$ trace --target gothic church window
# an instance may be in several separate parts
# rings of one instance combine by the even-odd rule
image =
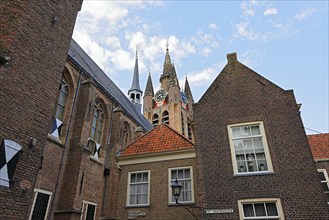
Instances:
[[[169,115],[168,111],[164,111],[162,115],[162,120],[164,125],[165,124],[169,125]]]
[[[152,118],[152,123],[154,127],[158,125],[159,121],[159,118],[157,114],[154,114]]]
[[[102,130],[104,119],[104,114],[102,108],[102,104],[98,101],[97,100],[95,104],[94,108],[95,107],[93,115],[92,126],[90,136],[91,140],[92,139],[97,143],[98,143],[99,145],[102,132]]]
[[[65,107],[67,101],[68,95],[68,86],[65,80],[63,79],[61,83],[60,93],[59,98],[58,104],[57,105],[56,118],[63,122]]]

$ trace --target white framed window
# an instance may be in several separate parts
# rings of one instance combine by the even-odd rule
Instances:
[[[266,138],[263,122],[259,121],[257,122],[247,123],[228,125],[228,129],[229,137],[230,141],[231,153],[233,164],[234,174],[245,174],[267,172],[273,172],[271,160],[267,143]]]
[[[328,174],[326,170],[327,169],[318,169],[317,171],[319,172],[321,181],[323,188],[323,190],[327,197],[327,202],[329,205],[329,179]]]
[[[82,208],[82,212],[80,220],[94,220],[96,215],[96,210],[97,204],[95,203],[90,202],[86,201],[83,201]]]
[[[51,192],[35,188],[37,189],[34,189],[35,194],[31,211],[29,220],[40,219],[46,219],[46,218],[48,214],[50,204],[52,193],[53,192]]]
[[[194,196],[193,175],[193,171],[192,166],[188,166],[190,167],[185,167],[169,168],[168,172],[169,180],[169,187],[168,193],[169,199],[169,204],[175,204],[176,202],[172,194],[172,191],[171,186],[173,182],[177,179],[177,180],[182,186],[181,194],[179,200],[177,200],[181,203],[194,203]]]
[[[255,220],[259,219],[262,220],[284,220],[284,217],[280,199],[278,198],[262,198],[260,199],[248,199],[240,200],[238,201],[239,215],[241,220],[246,220],[250,219]]]
[[[142,206],[149,205],[149,201],[150,189],[149,185],[150,181],[150,172],[151,171],[147,170],[146,171],[130,172],[128,173],[128,177],[127,198],[127,206]]]

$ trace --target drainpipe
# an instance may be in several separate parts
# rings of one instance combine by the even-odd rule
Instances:
[[[116,107],[114,103],[112,105],[110,123],[110,127],[108,137],[108,141],[107,141],[105,158],[104,165],[104,175],[105,179],[103,193],[102,207],[101,212],[101,216],[104,216],[106,200],[106,194],[108,187],[108,182],[110,174],[109,161],[109,153],[110,149],[111,137],[113,125],[113,119],[114,111],[115,107]]]
[[[84,71],[81,71],[79,77],[77,86],[74,99],[72,110],[71,112],[71,116],[69,120],[68,129],[66,135],[63,152],[61,158],[60,167],[59,165],[59,170],[55,186],[55,190],[53,194],[53,197],[51,203],[48,219],[48,220],[53,218],[50,217],[53,217],[53,209],[57,193],[58,190],[59,192],[59,184],[61,175],[63,171],[63,165],[64,159],[67,153],[68,149],[67,144],[68,146],[68,139],[72,122],[76,108],[76,104],[80,86],[81,84],[81,80],[83,72]]]

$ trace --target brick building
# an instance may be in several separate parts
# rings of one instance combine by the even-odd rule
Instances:
[[[92,60],[73,39],[71,42],[60,88],[56,111],[53,121],[53,129],[49,133],[43,157],[42,168],[39,173],[35,187],[34,202],[31,207],[30,217],[36,220],[39,216],[50,215],[50,219],[111,219],[115,217],[116,189],[118,182],[118,170],[115,159],[116,154],[129,143],[151,128],[151,124],[141,115],[121,91]]]
[[[320,134],[308,135],[308,138],[309,144],[311,148],[314,160],[316,162],[316,166],[318,173],[319,171],[321,181],[323,188],[324,193],[326,196],[325,200],[329,205],[329,133],[324,133],[326,134]]]
[[[33,200],[33,191],[47,138],[47,134],[51,128],[51,119],[54,112],[60,81],[71,38],[76,17],[83,0],[63,1],[38,1],[38,3],[30,1],[13,1],[5,0],[0,2],[0,113],[0,219],[28,219],[29,207]]]
[[[292,90],[284,90],[261,76],[238,61],[235,53],[227,55],[228,62],[219,75],[194,107],[195,132],[197,163],[199,167],[199,171],[201,194],[201,219],[252,219],[259,217],[281,219],[329,219],[329,209],[324,197],[320,181],[308,144],[307,139],[301,119],[299,109],[294,97]]]
[[[120,181],[118,193],[117,214],[117,219],[175,219],[179,220],[196,219],[198,216],[198,207],[199,193],[197,174],[197,168],[195,158],[195,151],[194,144],[183,136],[173,128],[165,124],[157,126],[131,144],[121,152],[117,159],[120,170]],[[184,204],[188,210],[184,210],[183,206],[177,205],[172,195],[171,184],[176,178],[183,187],[179,203]]]

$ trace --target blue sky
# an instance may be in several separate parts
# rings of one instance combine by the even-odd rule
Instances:
[[[308,134],[314,133],[310,129],[324,133],[329,131],[328,104],[329,97],[328,60],[328,11],[329,5],[328,1],[108,1],[84,0],[82,8],[78,15],[73,37],[80,45],[116,84],[126,94],[131,85],[134,66],[136,44],[138,45],[140,78],[141,88],[145,88],[147,76],[151,73],[155,90],[159,88],[159,80],[162,70],[167,40],[169,44],[170,55],[175,65],[181,85],[187,75],[194,99],[198,101],[209,86],[220,72],[226,63],[226,54],[236,52],[240,61],[274,83],[284,89],[293,89],[297,102],[302,104],[301,112],[304,125]]]

